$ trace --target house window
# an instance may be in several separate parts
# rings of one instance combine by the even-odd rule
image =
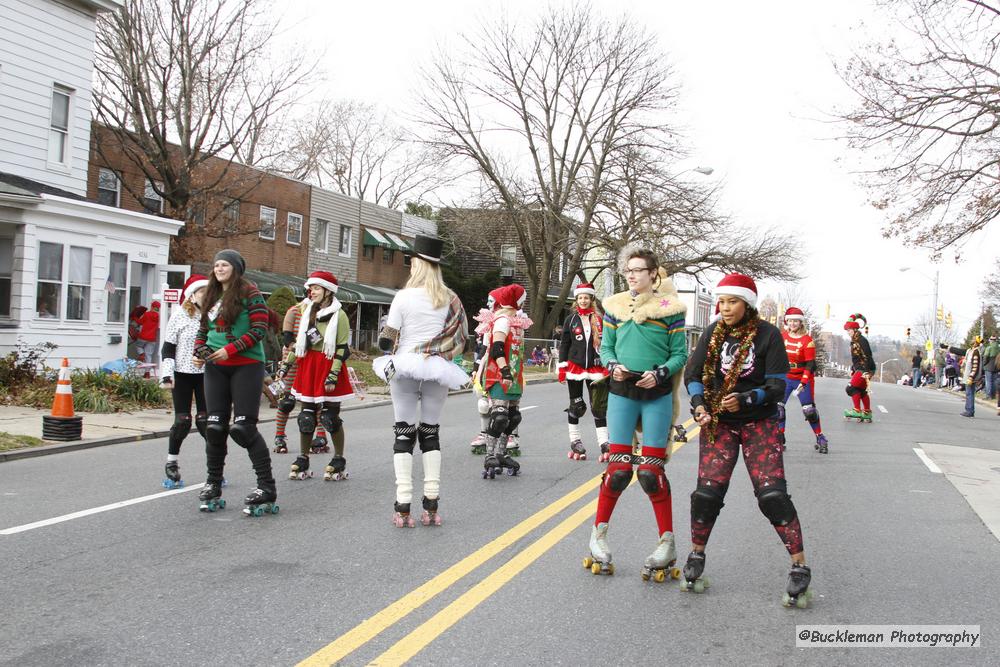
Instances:
[[[36,307],[36,316],[40,318],[59,318],[62,284],[63,245],[42,242],[39,244]]]
[[[66,320],[90,320],[90,305],[92,250],[89,248],[75,247],[70,246],[66,312]]]
[[[120,180],[115,171],[105,168],[100,168],[98,176],[98,189],[97,198],[98,202],[106,206],[113,207],[118,207],[120,204]]]
[[[403,262],[404,266],[409,267],[411,266],[411,262],[412,256],[404,253],[403,256]]]
[[[108,304],[106,321],[110,323],[125,322],[126,297],[127,293],[127,271],[128,263],[126,254],[112,252],[110,255],[108,276],[105,287],[108,294]]]
[[[204,206],[200,204],[191,204],[188,208],[188,212],[186,217],[194,226],[201,227],[205,227],[205,213]]]
[[[52,104],[51,108],[48,159],[49,163],[66,167],[69,167],[69,125],[71,109],[72,89],[56,85],[52,93]]]
[[[0,238],[0,317],[10,317],[13,258],[13,239],[9,238]]]
[[[241,201],[237,199],[231,199],[226,205],[223,211],[223,230],[227,233],[233,233],[237,232],[239,228],[240,208]]]
[[[286,243],[296,245],[301,245],[302,231],[302,225],[303,219],[301,215],[293,213],[288,213],[287,222]]]
[[[517,254],[515,245],[503,245],[501,248],[501,259],[500,263],[501,275],[510,277],[514,276],[516,265]]]
[[[339,255],[346,257],[351,257],[351,250],[352,232],[351,227],[344,225],[340,225],[340,232]]]
[[[315,223],[315,227],[316,231],[315,238],[312,248],[318,252],[327,253],[328,249],[329,222],[318,218]]]
[[[143,205],[144,212],[148,214],[155,215],[163,213],[163,200],[160,194],[163,188],[163,184],[158,182],[155,183],[147,179],[144,190]]]
[[[393,249],[383,248],[382,257],[382,264],[392,264],[394,260],[394,255],[395,251]]]
[[[259,237],[266,240],[275,240],[276,213],[276,209],[268,207],[260,206],[260,226]]]
[[[375,246],[365,245],[363,248],[363,259],[367,261],[373,261],[375,253]]]

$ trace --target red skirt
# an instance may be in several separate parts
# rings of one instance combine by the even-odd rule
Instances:
[[[602,366],[596,366],[589,368],[584,368],[571,361],[567,361],[565,366],[559,367],[559,381],[562,382],[566,380],[586,380],[597,381],[601,380],[609,375],[607,369]]]
[[[309,350],[305,357],[299,358],[296,363],[296,375],[291,391],[292,396],[299,401],[316,404],[326,402],[337,402],[345,400],[354,396],[354,391],[345,367],[339,375],[337,384],[332,393],[325,393],[325,382],[333,363],[333,359],[328,359],[322,351]]]

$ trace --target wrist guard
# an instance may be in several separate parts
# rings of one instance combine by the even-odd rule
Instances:
[[[500,367],[499,372],[500,376],[505,380],[509,382],[513,382],[513,376],[509,366],[505,366],[501,368]]]
[[[745,407],[747,408],[751,407],[755,404],[754,399],[754,395],[753,391],[746,391],[738,394],[738,398],[739,404],[741,408]]]

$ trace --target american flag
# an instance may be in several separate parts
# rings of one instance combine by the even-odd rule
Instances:
[[[115,285],[111,276],[109,275],[106,281],[105,290],[110,293],[114,293],[117,289]]]

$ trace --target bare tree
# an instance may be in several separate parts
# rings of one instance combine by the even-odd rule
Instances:
[[[550,331],[559,316],[559,309],[548,310],[549,287],[558,287],[557,303],[564,303],[590,245],[595,216],[608,175],[608,160],[614,152],[631,146],[662,150],[672,143],[668,122],[678,94],[672,76],[653,37],[628,17],[615,22],[597,18],[588,6],[571,6],[566,9],[550,9],[523,29],[505,18],[483,24],[477,34],[465,35],[462,53],[441,53],[425,73],[418,103],[418,119],[431,134],[424,141],[464,166],[471,164],[489,188],[490,196],[511,221],[526,262],[531,300],[529,310],[537,331]],[[566,264],[563,280],[553,283],[554,268],[562,257]]]
[[[97,30],[95,104],[97,118],[112,139],[97,142],[98,152],[124,154],[166,202],[169,215],[186,220],[204,213],[208,199],[239,198],[258,184],[250,169],[233,170],[234,163],[269,166],[278,158],[279,123],[303,91],[315,69],[302,54],[279,59],[273,52],[278,28],[262,0],[125,0],[123,10],[101,14]],[[145,195],[126,184],[132,195],[141,200]]]
[[[312,182],[321,187],[332,187],[344,194],[391,208],[398,208],[408,200],[421,200],[449,177],[431,147],[416,142],[405,129],[394,122],[374,105],[353,101],[327,102],[320,104],[300,125],[295,134],[289,155],[294,159],[285,169],[296,178]]]
[[[980,293],[981,298],[989,304],[996,307],[1000,307],[1000,258],[994,262],[993,270],[986,275]]]
[[[997,57],[1000,46],[1000,3],[995,0],[911,0],[881,4],[894,9],[909,34],[870,45],[839,69],[843,79],[858,96],[858,104],[840,117],[846,122],[848,143],[867,159],[879,162],[862,176],[873,195],[873,204],[889,216],[883,232],[886,237],[898,237],[912,245],[926,247],[936,254],[982,229],[1000,214],[1000,149],[997,142],[1000,120]]]

